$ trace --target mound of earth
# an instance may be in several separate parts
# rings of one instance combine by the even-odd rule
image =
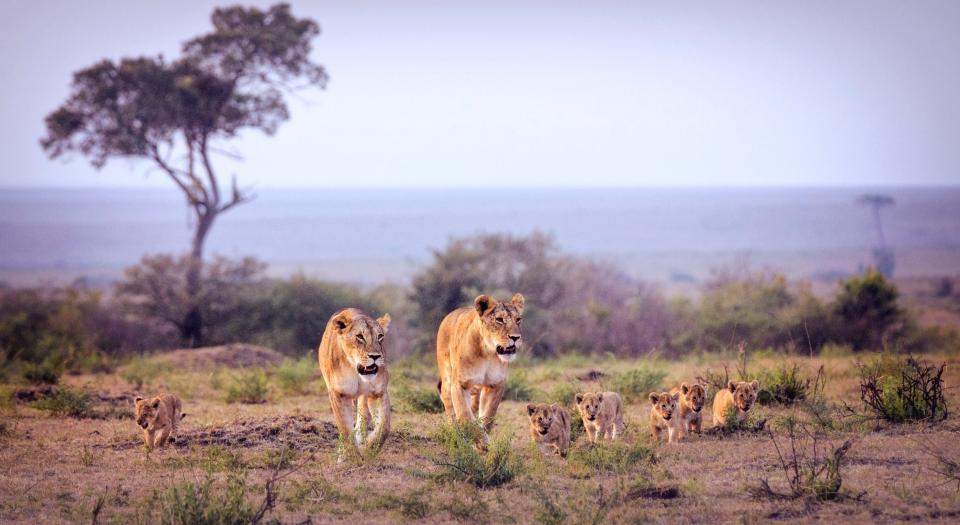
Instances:
[[[299,451],[333,447],[337,445],[338,433],[334,423],[302,415],[294,416],[279,416],[257,419],[241,419],[215,428],[197,429],[181,428],[174,444],[178,448],[182,449],[192,446],[202,446],[219,445],[230,448],[249,448],[265,445],[284,445]],[[142,441],[139,440],[110,444],[106,446],[115,450],[124,450],[142,446]]]
[[[269,348],[250,344],[230,344],[228,345],[190,349],[181,349],[161,354],[156,357],[157,361],[174,363],[179,368],[187,368],[195,370],[202,370],[221,366],[232,368],[262,367],[277,364],[284,358],[281,354]]]

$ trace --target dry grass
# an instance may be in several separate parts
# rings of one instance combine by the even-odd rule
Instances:
[[[52,415],[25,402],[3,405],[0,444],[0,523],[90,522],[95,512],[99,523],[158,522],[168,488],[209,486],[211,500],[230,501],[242,481],[246,509],[260,509],[266,499],[265,486],[273,477],[273,508],[265,516],[294,524],[311,517],[314,523],[367,522],[569,523],[698,522],[841,519],[845,522],[928,521],[960,517],[960,500],[955,483],[945,483],[942,463],[928,451],[936,444],[953,458],[960,422],[953,412],[945,422],[874,426],[838,418],[835,408],[842,401],[859,401],[857,358],[839,354],[818,358],[751,358],[752,374],[786,364],[814,377],[822,364],[826,377],[819,416],[832,420],[819,424],[806,405],[757,407],[757,418],[775,421],[788,414],[806,421],[831,442],[854,441],[843,463],[843,490],[864,497],[821,502],[751,498],[749,490],[765,478],[776,492],[789,490],[773,443],[766,432],[695,436],[675,446],[652,444],[645,424],[649,406],[641,400],[627,405],[627,427],[623,444],[594,451],[579,439],[569,459],[541,456],[529,442],[523,401],[504,401],[493,437],[505,439],[523,468],[506,483],[486,488],[440,475],[438,460],[448,453],[437,434],[444,417],[405,403],[395,403],[394,430],[379,456],[337,463],[337,437],[319,379],[293,389],[281,387],[267,368],[271,391],[266,404],[225,403],[231,371],[215,367],[175,373],[171,368],[141,385],[146,393],[169,389],[182,395],[187,416],[176,444],[148,454],[141,445],[138,429],[129,418],[82,419]],[[587,390],[607,389],[617,375],[648,363],[574,357],[550,362],[518,361],[513,372],[523,371],[535,395],[568,397],[564,384],[576,384]],[[70,389],[89,393],[94,411],[118,410],[116,399],[134,394],[134,384],[118,375],[64,376],[61,382]],[[691,380],[703,370],[720,370],[724,361],[734,364],[736,357],[708,355],[679,362],[656,362],[666,374],[665,386]],[[431,387],[428,357],[412,372],[394,374],[390,389]],[[960,370],[955,355],[932,355],[927,359],[948,362],[944,376],[947,402],[957,407]],[[14,392],[23,385],[4,385],[3,392]],[[707,407],[705,427],[712,426]]]

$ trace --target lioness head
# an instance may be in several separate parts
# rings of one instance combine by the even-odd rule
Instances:
[[[541,435],[546,435],[550,429],[556,416],[557,406],[543,403],[538,404],[528,404],[527,409],[528,417],[532,428]]]
[[[476,298],[474,304],[479,315],[481,335],[485,346],[488,350],[495,350],[501,361],[506,362],[512,361],[522,343],[521,324],[524,307],[524,297],[517,292],[509,302],[500,302],[486,295],[481,295]]]
[[[351,365],[355,367],[362,381],[371,381],[385,363],[383,342],[390,323],[390,317],[388,313],[375,320],[357,310],[347,309],[339,312],[332,317],[331,322],[337,334],[340,346],[344,351]]]
[[[680,389],[685,404],[696,412],[700,412],[704,405],[706,397],[706,390],[701,384],[687,385],[686,383],[682,383]]]
[[[728,388],[733,395],[734,402],[738,409],[745,412],[748,411],[756,400],[759,390],[759,382],[755,380],[751,382],[742,382],[736,383],[732,381],[728,383]]]
[[[586,420],[592,421],[596,420],[597,416],[601,408],[603,399],[603,395],[600,391],[595,393],[577,393],[575,396],[575,400],[579,411]]]
[[[137,423],[141,428],[146,429],[153,426],[159,416],[160,398],[147,399],[137,396],[134,401],[135,405],[135,419]]]
[[[671,420],[674,413],[677,409],[680,393],[678,392],[672,395],[667,392],[656,393],[651,391],[649,398],[653,406],[652,410],[658,415],[667,421]]]

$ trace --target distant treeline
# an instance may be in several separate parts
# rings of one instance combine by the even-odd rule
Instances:
[[[611,353],[618,356],[641,356],[653,352],[669,357],[698,352],[724,351],[745,343],[749,348],[813,354],[830,344],[847,346],[853,351],[878,349],[921,351],[955,343],[956,333],[920,328],[901,304],[894,284],[872,271],[840,283],[834,297],[824,302],[802,285],[792,285],[778,274],[718,272],[702,288],[699,300],[667,299],[657,288],[627,276],[615,266],[560,253],[552,239],[542,233],[523,237],[495,234],[453,239],[414,279],[409,289],[387,284],[370,290],[296,275],[287,279],[266,278],[264,264],[252,258],[237,260],[218,258],[205,265],[202,280],[202,307],[207,326],[204,345],[238,342],[261,344],[297,357],[315,349],[328,318],[338,309],[353,305],[376,315],[388,311],[394,318],[389,345],[395,355],[432,351],[434,334],[443,316],[452,309],[470,304],[480,292],[504,298],[517,290],[526,296],[525,339],[532,354],[545,357],[569,353]],[[0,288],[0,355],[6,364],[31,363],[53,369],[94,368],[114,358],[179,347],[180,326],[188,303],[182,292],[188,264],[184,257],[148,255],[108,292],[88,290],[79,285],[65,288]]]

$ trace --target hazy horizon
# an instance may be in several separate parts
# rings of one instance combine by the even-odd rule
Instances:
[[[327,90],[290,96],[291,119],[272,138],[249,132],[225,146],[242,154],[244,161],[216,160],[224,179],[235,173],[242,184],[260,188],[331,187],[831,187],[952,186],[960,183],[960,97],[960,3],[936,0],[907,4],[885,0],[790,4],[749,1],[671,5],[649,2],[493,2],[470,6],[417,1],[394,5],[369,2],[291,2],[294,15],[312,17],[323,28],[312,55],[332,76]],[[65,99],[72,72],[101,60],[142,55],[176,57],[181,42],[209,30],[212,8],[234,2],[77,2],[57,1],[13,4],[0,24],[8,75],[0,90],[7,103],[0,108],[6,134],[0,187],[165,187],[171,182],[145,162],[113,161],[98,173],[80,156],[68,162],[46,160],[38,144],[45,116]],[[242,4],[268,6],[259,0]]]

